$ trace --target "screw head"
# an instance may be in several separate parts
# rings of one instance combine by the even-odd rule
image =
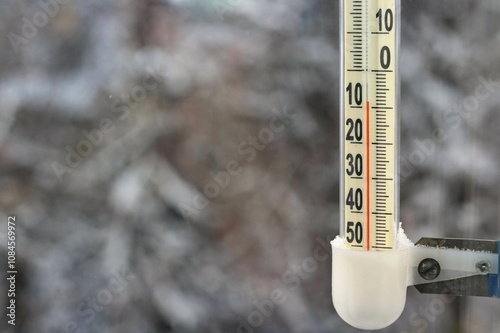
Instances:
[[[491,266],[490,262],[487,260],[481,260],[476,263],[476,270],[482,274],[486,274],[490,272]]]
[[[421,261],[418,266],[418,272],[420,276],[426,280],[432,280],[436,279],[439,275],[441,270],[439,263],[434,259],[430,258],[426,258]]]

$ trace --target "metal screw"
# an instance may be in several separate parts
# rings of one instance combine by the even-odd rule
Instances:
[[[421,261],[418,266],[418,272],[420,276],[426,280],[432,280],[436,279],[439,275],[441,270],[439,263],[434,259],[430,258],[426,258]]]
[[[490,270],[491,269],[491,265],[489,261],[487,260],[481,260],[476,263],[476,267],[477,271],[483,274],[487,274]]]

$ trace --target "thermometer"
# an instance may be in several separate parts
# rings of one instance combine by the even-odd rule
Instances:
[[[341,142],[340,235],[332,243],[332,298],[337,314],[349,324],[360,329],[381,329],[396,321],[403,311],[406,300],[406,288],[414,285],[421,293],[448,294],[455,296],[478,296],[500,298],[500,241],[422,237],[414,246],[399,227],[399,186],[398,182],[399,130],[399,95],[398,60],[400,13],[400,0],[341,0],[340,21],[341,32],[340,137]]]
[[[399,89],[397,68],[399,28],[399,0],[343,0],[341,8],[341,108],[341,158],[342,162],[341,175],[341,235],[349,248],[367,251],[379,251],[393,249],[398,225],[398,183],[397,179],[398,153],[398,103]]]

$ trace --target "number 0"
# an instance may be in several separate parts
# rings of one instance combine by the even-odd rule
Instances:
[[[389,47],[385,46],[384,45],[381,49],[380,54],[380,63],[382,68],[385,69],[389,68],[391,61],[391,56]]]

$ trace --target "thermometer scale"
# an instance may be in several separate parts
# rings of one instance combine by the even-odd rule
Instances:
[[[342,158],[341,197],[345,199],[341,204],[341,234],[349,248],[363,250],[388,250],[393,248],[398,224],[398,184],[397,179],[398,143],[398,96],[397,71],[399,7],[394,0],[351,0],[344,1],[341,10],[341,34],[342,38],[341,65],[342,69],[341,90],[341,119],[343,126],[341,133]]]

